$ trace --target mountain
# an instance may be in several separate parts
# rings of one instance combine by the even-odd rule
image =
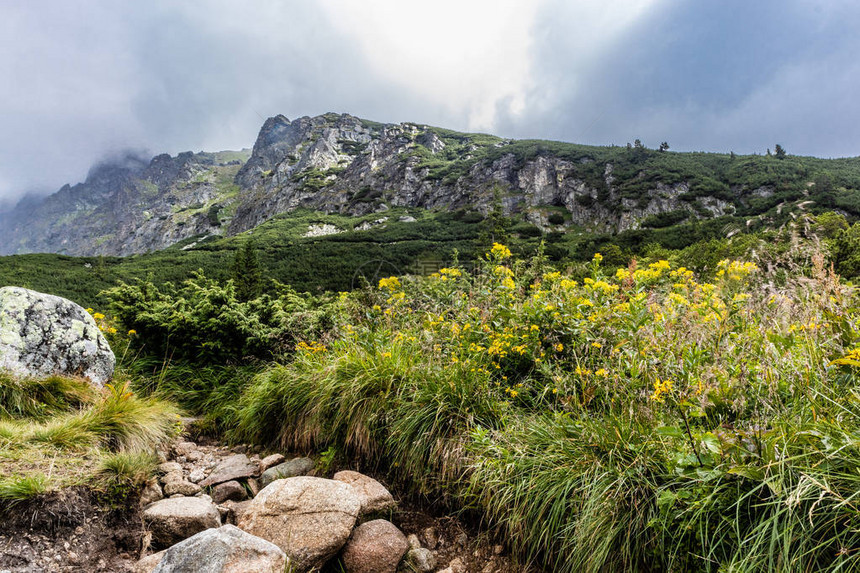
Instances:
[[[740,228],[777,224],[794,213],[836,209],[850,217],[860,214],[860,160],[701,153],[680,153],[647,149],[638,143],[624,147],[599,147],[540,140],[510,140],[490,135],[461,133],[414,123],[381,124],[342,113],[290,120],[281,115],[267,119],[251,151],[160,155],[148,161],[132,155],[94,165],[85,182],[65,187],[40,202],[25,202],[0,217],[0,253],[51,252],[80,255],[125,255],[158,250],[189,238],[236,234],[254,228],[278,214],[301,208],[328,213],[361,216],[398,207],[450,211],[473,211],[483,216],[495,210],[538,227],[541,232],[571,232],[616,233],[642,228],[661,228],[692,221],[722,218]]]

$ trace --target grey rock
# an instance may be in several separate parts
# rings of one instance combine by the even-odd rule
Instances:
[[[207,478],[200,482],[200,486],[207,487],[228,481],[259,475],[259,466],[250,460],[244,453],[229,456],[221,461]]]
[[[197,444],[193,442],[189,441],[182,441],[174,444],[173,448],[175,455],[180,456],[187,456],[188,454],[197,450]]]
[[[264,471],[272,467],[280,464],[285,461],[285,457],[281,454],[270,454],[272,455],[267,456],[261,460],[260,465],[261,470]]]
[[[360,501],[349,486],[340,482],[314,477],[303,476],[278,480],[265,487],[249,504],[238,520],[238,526],[246,531],[275,543],[288,555],[295,570],[299,573],[320,567],[340,550],[349,538],[360,509]]]
[[[167,549],[152,573],[283,573],[288,564],[286,556],[283,551],[273,544],[243,531],[231,525],[225,525],[219,528],[205,530]]]
[[[390,492],[376,480],[360,473],[352,471],[343,471],[336,473],[333,477],[334,480],[344,482],[352,488],[358,496],[362,504],[361,511],[361,515],[366,515],[370,513],[387,510],[393,508],[396,504]]]
[[[174,472],[182,472],[182,467],[179,463],[175,462],[163,462],[158,467],[158,471],[164,474],[168,474]]]
[[[428,548],[411,548],[406,554],[404,561],[408,571],[414,571],[422,573],[429,573],[435,570],[437,564],[436,559],[432,552]]]
[[[167,547],[208,528],[221,526],[220,515],[215,505],[204,499],[193,497],[179,497],[158,501],[148,506],[142,513],[143,522],[152,534],[153,543],[162,547]]]
[[[193,483],[198,483],[205,479],[206,475],[203,469],[199,468],[195,468],[189,472],[188,477],[188,481],[191,481]]]
[[[171,471],[160,478],[161,483],[166,485],[166,484],[178,481],[183,481],[184,479],[182,469],[174,471]]]
[[[400,530],[388,521],[379,519],[361,524],[353,532],[342,553],[342,559],[347,573],[396,573],[397,567],[403,556],[409,548],[406,538]]]
[[[115,364],[115,357],[94,319],[85,309],[67,299],[18,287],[2,287],[0,291],[0,368],[21,377],[43,377],[55,374],[84,377],[93,385],[100,388],[112,378]]]
[[[247,492],[243,486],[238,482],[233,480],[214,486],[211,493],[211,497],[214,503],[219,504],[229,500],[238,501],[244,501],[247,497]]]
[[[264,488],[277,479],[283,479],[306,475],[314,469],[315,463],[312,459],[306,458],[295,458],[288,461],[270,468],[265,471],[260,478],[260,486]]]
[[[180,494],[184,496],[193,496],[203,491],[200,485],[184,480],[176,480],[168,482],[164,485],[164,493],[169,496],[176,494]]]
[[[415,549],[421,547],[421,543],[417,535],[413,534],[407,535],[407,542],[410,549]]]

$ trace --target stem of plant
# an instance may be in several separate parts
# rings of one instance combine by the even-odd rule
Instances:
[[[685,430],[691,446],[699,464],[699,467],[703,467],[703,463],[693,438],[686,414],[682,408],[678,405],[678,409],[681,414],[683,420],[685,425]]]

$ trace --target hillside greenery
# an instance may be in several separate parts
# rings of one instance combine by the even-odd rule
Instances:
[[[787,251],[765,242],[748,253],[752,259],[724,258],[704,276],[659,255],[610,267],[599,252],[571,275],[557,270],[541,251],[524,260],[499,242],[469,270],[456,262],[428,276],[387,276],[364,288],[304,303],[332,320],[283,339],[276,361],[217,366],[216,361],[183,362],[136,376],[138,391],[169,397],[205,414],[230,439],[343,457],[388,474],[401,487],[476,512],[504,536],[521,561],[552,571],[851,571],[860,567],[860,510],[860,330],[857,292],[830,271],[816,241],[799,240]],[[196,277],[183,288],[129,310],[127,321],[166,304],[206,305],[226,287]],[[147,336],[127,337],[119,330],[114,346],[130,345],[134,362],[146,364]],[[224,327],[197,345],[230,340],[232,316],[224,307]],[[126,304],[120,288],[109,293],[119,315]],[[176,327],[170,314],[152,315],[166,331]]]

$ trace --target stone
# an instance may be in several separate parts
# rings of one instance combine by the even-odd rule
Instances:
[[[172,462],[165,462],[158,465],[158,471],[163,474],[168,474],[182,471],[182,467],[179,463],[170,461]]]
[[[361,515],[366,515],[375,512],[387,510],[393,508],[396,504],[391,494],[384,486],[374,479],[357,472],[351,471],[342,471],[337,473],[333,477],[334,480],[344,482],[352,488],[358,496],[362,504],[361,511]]]
[[[133,573],[152,573],[155,568],[157,567],[164,555],[165,551],[161,551],[147,556],[135,563],[132,569]]]
[[[184,481],[183,473],[180,469],[179,471],[172,471],[160,477],[161,484],[165,484],[178,481]]]
[[[200,482],[201,486],[206,487],[233,480],[259,475],[259,466],[251,461],[244,453],[238,453],[225,458],[218,464],[207,478]]]
[[[217,508],[211,501],[194,497],[179,497],[170,499],[166,499],[155,502],[143,510],[142,515],[144,524],[152,533],[153,542],[158,546],[167,547],[206,529],[220,526],[220,515]]]
[[[364,523],[356,527],[344,548],[341,557],[347,573],[395,573],[403,555],[409,550],[409,545],[405,536],[396,526],[385,520],[379,519]]]
[[[147,481],[140,497],[140,503],[141,507],[145,507],[151,503],[163,499],[164,495],[156,479],[152,478]]]
[[[284,462],[286,458],[281,454],[273,454],[266,457],[261,460],[260,465],[261,471],[264,471],[272,467],[280,464]]]
[[[68,376],[80,376],[87,379],[93,386],[100,388],[112,379],[115,363],[115,357],[95,320],[86,310],[75,303],[63,298],[18,287],[2,287],[0,291],[0,370],[6,370],[16,376],[27,377],[44,377],[56,374]]]
[[[176,480],[168,482],[164,486],[164,493],[169,496],[171,495],[178,494],[185,496],[193,496],[203,491],[200,485],[184,480]]]
[[[315,462],[308,458],[296,458],[265,470],[260,478],[260,486],[264,488],[274,481],[279,479],[283,479],[306,475],[312,471],[315,466]]]
[[[404,562],[407,566],[406,570],[422,573],[429,573],[435,570],[436,566],[436,559],[432,552],[427,548],[411,548],[405,555]]]
[[[187,456],[188,454],[197,450],[197,444],[193,442],[189,441],[182,441],[174,444],[173,449],[177,456]]]
[[[232,525],[225,525],[219,528],[208,529],[178,543],[167,549],[152,573],[283,573],[288,565],[287,557],[281,549],[269,542],[245,532]]]
[[[190,462],[197,462],[204,458],[204,453],[198,450],[195,450],[190,452],[185,455],[186,459]]]
[[[244,501],[247,497],[247,492],[243,486],[238,482],[233,480],[216,485],[212,490],[211,493],[212,502],[219,504],[229,500],[238,501]]]
[[[421,543],[417,535],[411,533],[407,538],[407,542],[410,549],[416,549],[421,547]]]
[[[313,477],[301,476],[277,480],[267,486],[250,502],[238,520],[238,526],[246,531],[275,543],[286,553],[297,573],[320,567],[341,549],[349,537],[360,511],[361,502],[349,486],[341,482]]]
[[[188,481],[191,481],[193,483],[198,483],[202,481],[206,476],[204,470],[200,468],[195,468],[189,472],[188,477]]]
[[[251,497],[255,497],[259,492],[261,488],[258,480],[254,478],[248,478],[248,480],[246,481]]]

